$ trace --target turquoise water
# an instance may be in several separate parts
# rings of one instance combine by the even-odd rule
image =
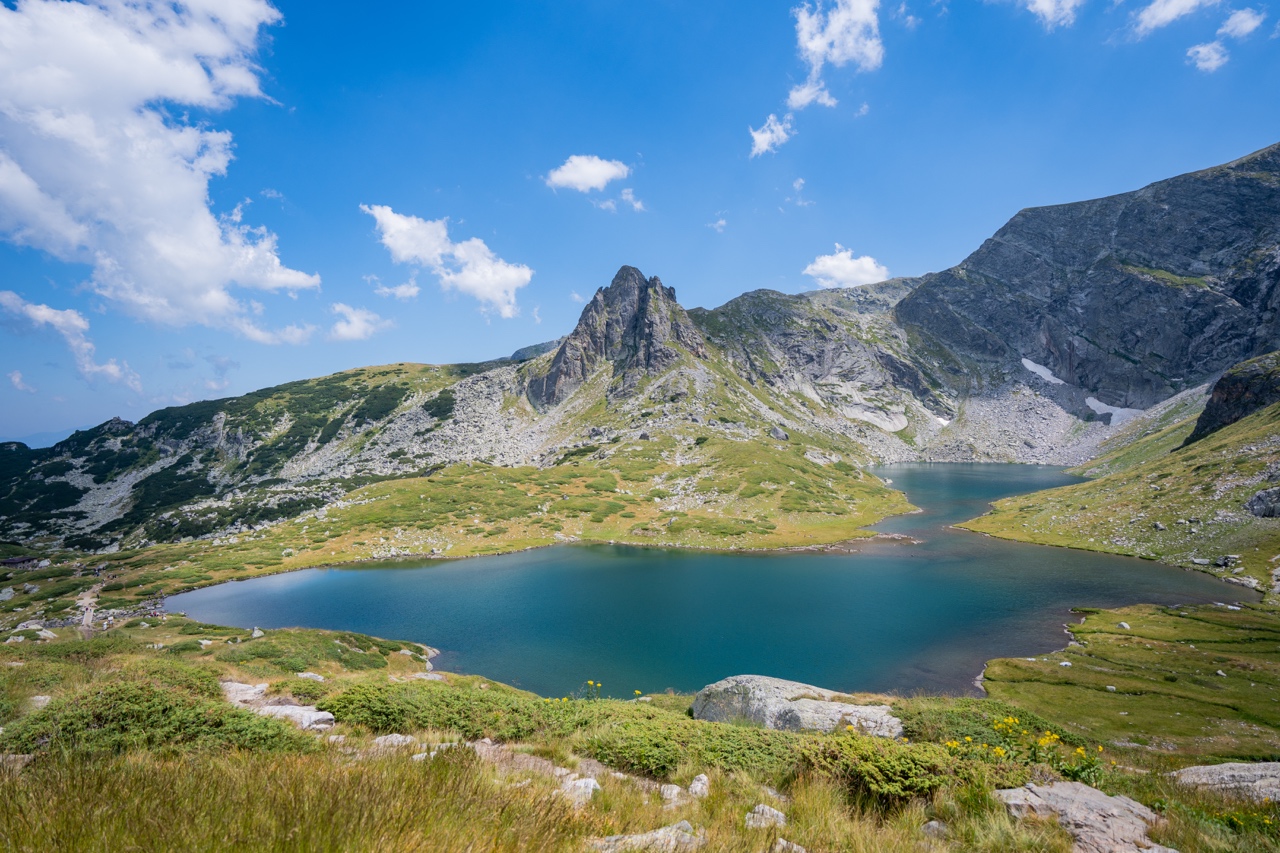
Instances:
[[[755,672],[848,691],[974,692],[972,682],[988,658],[1042,653],[1063,646],[1072,606],[1110,607],[1128,604],[1255,600],[1257,596],[1204,575],[1129,558],[1006,542],[946,527],[981,513],[992,500],[1074,481],[1056,468],[1008,465],[918,464],[876,469],[925,511],[887,520],[874,529],[916,537],[921,545],[881,540],[862,544],[859,554],[726,554],[610,546],[562,546],[500,556],[388,566],[307,570],[215,586],[172,597],[167,606],[203,621],[240,626],[329,628],[422,642],[443,650],[436,668],[476,673],[546,695],[566,695],[590,679],[603,682],[607,694],[629,696],[632,690],[689,692],[729,675]]]

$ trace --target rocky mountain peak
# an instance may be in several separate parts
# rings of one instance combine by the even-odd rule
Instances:
[[[676,299],[675,289],[664,286],[658,277],[646,278],[636,267],[622,266],[608,287],[598,289],[584,309],[575,330],[559,345],[547,374],[533,377],[528,384],[529,398],[541,407],[554,405],[566,399],[605,363],[612,364],[615,376],[622,375],[623,381],[620,390],[624,393],[644,375],[660,372],[678,361],[683,350],[699,358],[706,357],[706,342]]]

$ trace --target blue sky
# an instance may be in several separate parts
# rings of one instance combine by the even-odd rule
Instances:
[[[793,292],[939,270],[958,262],[1020,208],[1106,195],[1225,161],[1280,141],[1280,8],[1223,0],[1006,0],[1002,2],[633,2],[349,3],[192,0],[184,4],[26,0],[0,5],[0,439],[61,430],[358,366],[401,361],[449,362],[486,359],[568,332],[589,295],[625,263],[662,277],[686,306],[716,306],[746,290],[764,287]]]

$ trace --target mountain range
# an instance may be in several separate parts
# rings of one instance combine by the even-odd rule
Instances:
[[[226,538],[350,505],[376,483],[451,477],[457,468],[565,470],[565,499],[575,476],[613,476],[612,492],[634,496],[640,483],[669,517],[701,517],[710,542],[719,518],[755,535],[788,515],[823,530],[826,517],[844,515],[862,522],[893,503],[885,486],[859,471],[867,463],[913,460],[1083,464],[1174,411],[1192,418],[1203,408],[1213,383],[1233,366],[1280,348],[1280,145],[1230,163],[1103,199],[1021,211],[963,262],[943,272],[860,287],[796,294],[754,289],[715,309],[682,308],[672,287],[627,265],[593,295],[569,335],[490,362],[439,366],[405,363],[360,369],[152,413],[135,423],[114,419],[46,448],[0,443],[0,537],[27,546],[107,551],[162,542]],[[792,473],[750,476],[756,464],[781,465]],[[626,500],[604,518],[636,513]],[[643,512],[631,532],[654,532]]]

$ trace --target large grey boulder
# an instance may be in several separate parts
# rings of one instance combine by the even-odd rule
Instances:
[[[272,717],[285,720],[304,730],[325,730],[331,728],[335,723],[335,718],[330,712],[318,710],[315,706],[289,705],[268,705],[252,708],[254,712],[262,716]]]
[[[1257,801],[1268,799],[1280,802],[1280,762],[1233,762],[1215,765],[1187,767],[1172,774],[1182,784],[1235,793]]]
[[[1074,839],[1073,850],[1077,853],[1177,853],[1170,849],[1151,842],[1147,836],[1148,829],[1160,820],[1159,816],[1138,802],[1123,796],[1111,796],[1079,782],[1058,782],[1045,786],[1030,784],[1020,788],[994,791],[995,798],[1003,802],[1011,815],[1020,818],[1030,815],[1056,818],[1058,822]]]
[[[693,716],[698,719],[720,722],[747,722],[773,729],[794,731],[813,730],[828,732],[851,725],[865,734],[883,737],[901,737],[903,727],[887,705],[858,705],[834,700],[838,693],[806,684],[763,676],[740,675],[730,677],[705,687],[696,695],[693,705]]]
[[[1270,488],[1258,492],[1246,502],[1245,508],[1255,517],[1266,518],[1273,518],[1280,517],[1280,488]]]

